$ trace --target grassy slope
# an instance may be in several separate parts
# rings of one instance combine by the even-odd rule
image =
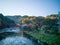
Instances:
[[[40,30],[42,31],[33,31],[35,32],[31,31],[24,31],[27,33],[40,40],[44,42],[46,42],[50,45],[60,45],[60,36],[58,35],[46,34],[44,34],[44,30]]]

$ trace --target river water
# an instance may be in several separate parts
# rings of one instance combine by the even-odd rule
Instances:
[[[34,45],[34,44],[30,39],[23,37],[19,36],[15,34],[17,36],[12,35],[14,36],[8,36],[0,41],[0,45]],[[1,30],[0,33],[7,32],[13,32],[17,33],[21,30],[17,27],[12,27],[14,28],[6,28]],[[2,33],[2,35],[3,35],[3,34]]]
[[[0,45],[45,45],[41,42],[37,43],[34,41],[26,37],[20,35],[21,32],[24,32],[18,27],[12,27],[8,28],[5,28],[1,30],[0,31]]]
[[[7,38],[0,41],[0,45],[33,45],[33,42],[30,40],[24,37],[14,36],[16,37],[7,37]]]

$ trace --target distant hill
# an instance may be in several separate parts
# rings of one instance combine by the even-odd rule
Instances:
[[[3,14],[0,14],[0,29],[7,27],[9,27],[15,25],[15,22],[7,17],[3,16]]]
[[[17,24],[21,24],[21,20],[24,18],[28,18],[30,16],[24,15],[25,16],[16,15],[14,16],[4,16],[9,18],[13,20],[15,20],[13,21]]]
[[[19,16],[4,16],[10,18],[12,21],[13,19],[16,24],[19,23],[20,23],[19,17],[20,18],[22,17],[18,15]]]

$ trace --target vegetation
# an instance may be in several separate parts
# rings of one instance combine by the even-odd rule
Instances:
[[[3,14],[0,14],[0,29],[4,28],[5,27],[9,27],[15,25],[14,21],[10,19],[7,17],[3,16]]]
[[[24,18],[22,20],[23,21],[22,23],[24,25],[24,24],[28,24],[23,27],[22,30],[28,34],[42,41],[48,43],[49,45],[60,45],[60,32],[59,32],[58,26],[59,24],[58,24],[59,17],[58,14],[53,14],[45,17],[28,17],[28,18]],[[29,24],[32,24],[32,25],[29,25]],[[24,23],[23,22],[24,22]],[[29,26],[28,25],[29,25]],[[33,26],[33,27],[32,27]]]
[[[38,16],[37,18],[36,16],[13,16],[13,17],[7,16],[5,17],[5,16],[3,16],[2,14],[0,14],[0,27],[3,27],[7,25],[7,26],[10,26],[10,24],[14,24],[14,21],[18,23],[15,24],[19,25],[20,28],[21,28],[21,30],[23,30],[26,33],[34,37],[37,39],[41,40],[42,42],[45,42],[48,43],[49,45],[60,45],[60,30],[58,28],[60,24],[58,23],[60,18],[58,14],[52,14],[52,15],[46,16],[46,17]],[[1,25],[2,22],[3,24]],[[9,18],[11,18],[9,19]],[[13,21],[13,20],[15,20]],[[5,24],[7,24],[5,25]],[[12,20],[11,20],[12,19]],[[8,25],[9,24],[9,25]],[[3,25],[4,25],[4,26]]]

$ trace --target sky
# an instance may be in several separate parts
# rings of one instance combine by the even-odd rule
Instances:
[[[12,15],[10,16],[16,15],[20,15],[25,16],[23,15],[36,16],[46,16],[52,14],[57,14],[60,10],[60,0],[0,0],[0,13],[1,13],[6,16],[9,15],[7,16]]]

